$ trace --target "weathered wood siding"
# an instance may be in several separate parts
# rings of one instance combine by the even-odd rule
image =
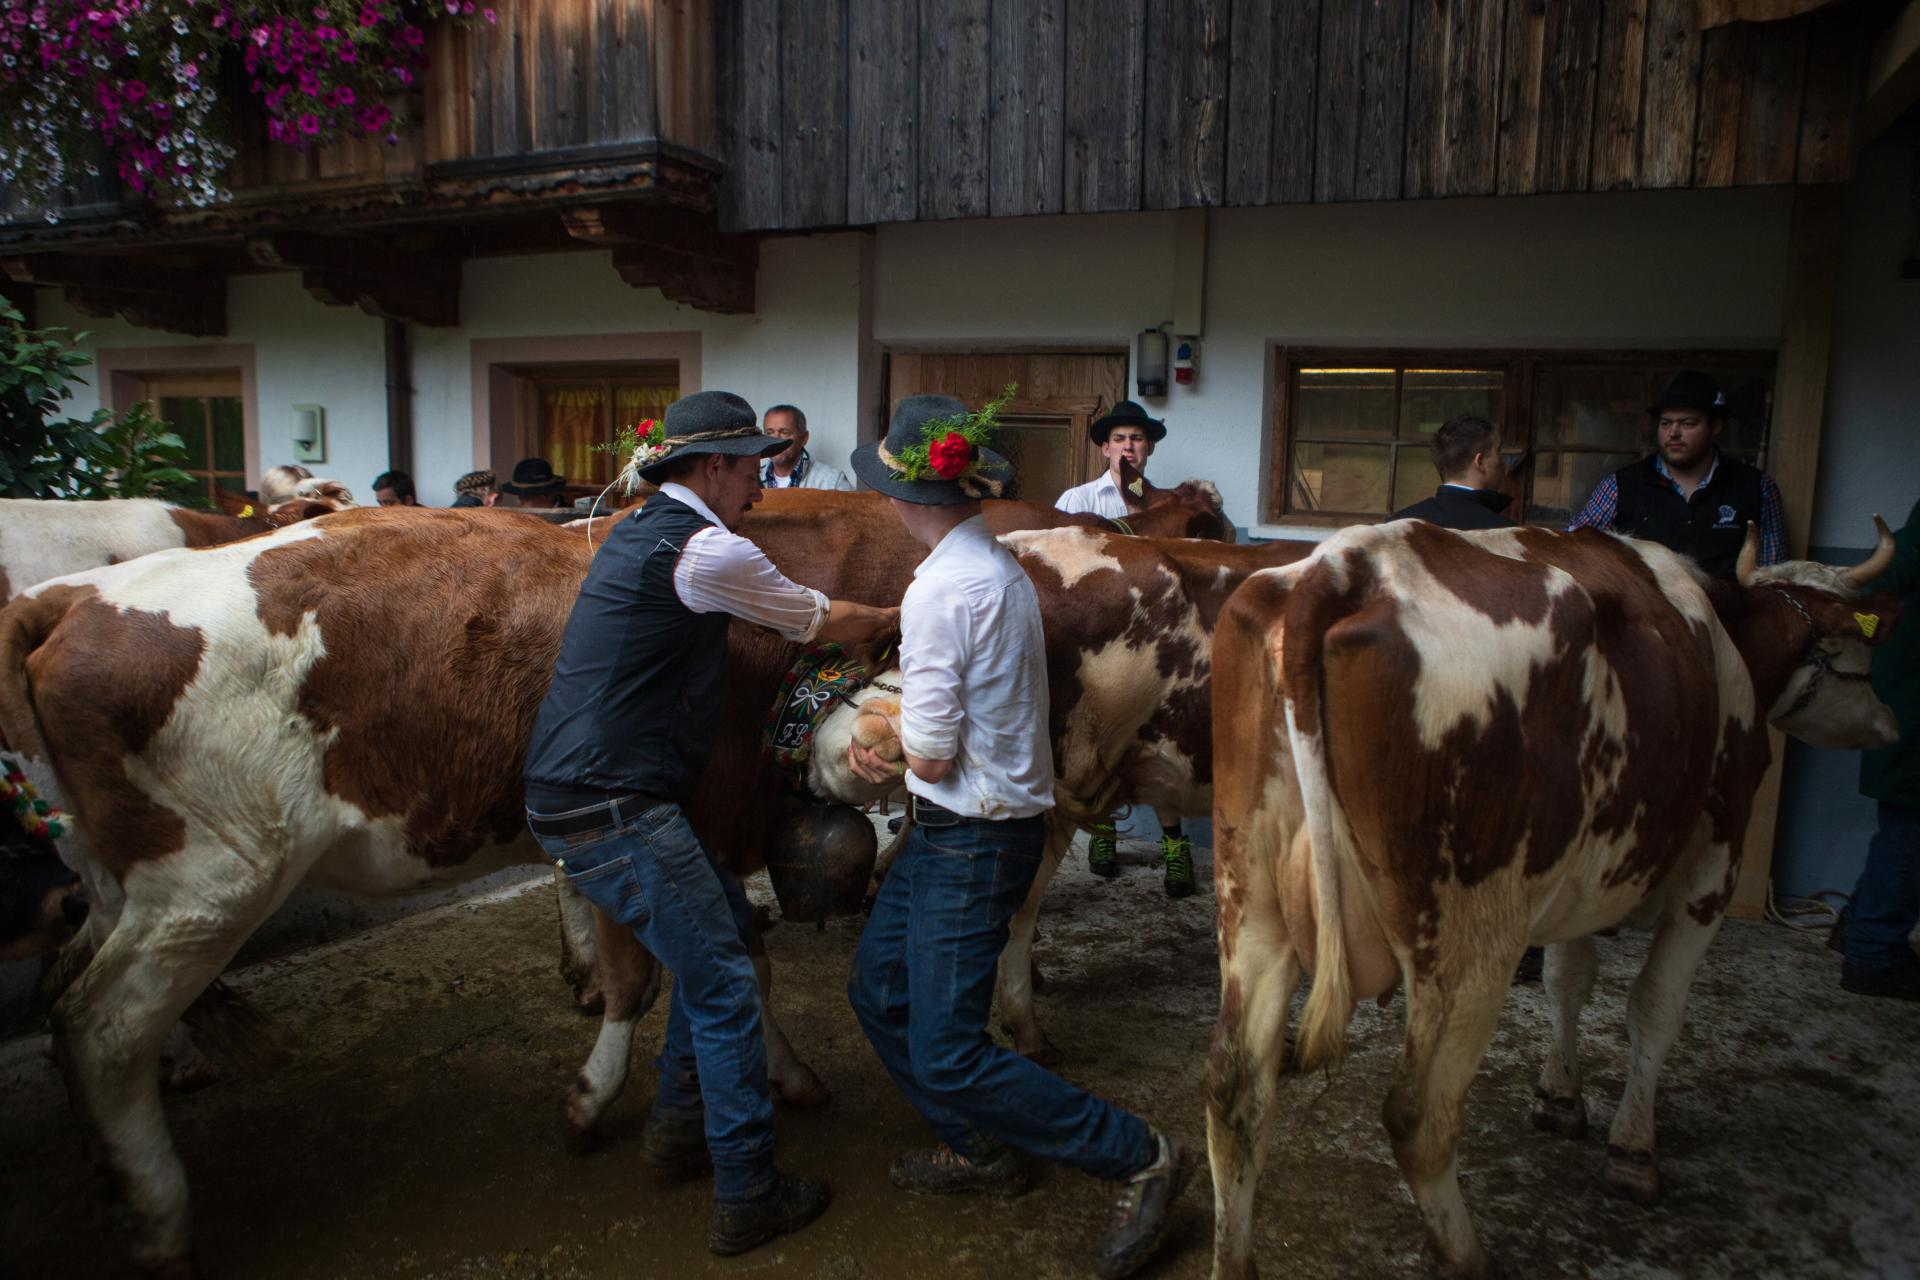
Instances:
[[[1839,5],[1784,22],[1696,29],[1693,0],[739,0],[719,6],[724,230],[772,230],[939,218],[1281,203],[1831,181],[1847,178],[1872,6]]]

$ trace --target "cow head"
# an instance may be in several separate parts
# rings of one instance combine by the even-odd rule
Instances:
[[[1862,564],[1845,569],[1807,561],[1790,561],[1758,568],[1758,532],[1751,524],[1735,572],[1741,586],[1778,595],[1805,626],[1805,644],[1767,718],[1778,728],[1814,746],[1832,749],[1876,749],[1898,741],[1898,724],[1893,712],[1876,697],[1869,680],[1872,647],[1884,641],[1899,617],[1899,601],[1888,592],[1862,597],[1862,589],[1888,569],[1895,551],[1892,533],[1876,514],[1877,547]]]

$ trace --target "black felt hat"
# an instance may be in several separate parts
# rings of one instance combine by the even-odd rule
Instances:
[[[927,438],[929,425],[964,418],[970,413],[966,405],[950,396],[918,395],[904,398],[893,412],[885,439],[860,446],[852,453],[851,464],[860,481],[882,494],[920,505],[956,505],[984,497],[997,496],[1011,475],[1011,466],[1003,457],[984,447],[975,447],[966,474],[956,481],[932,475],[910,480],[894,460],[905,451],[930,442]]]
[[[1149,416],[1141,405],[1130,400],[1123,400],[1107,413],[1093,422],[1088,431],[1094,444],[1105,445],[1112,428],[1118,426],[1134,426],[1145,430],[1151,442],[1157,443],[1164,439],[1167,433],[1164,422]]]
[[[635,469],[643,479],[658,483],[660,469],[675,459],[702,454],[714,454],[762,458],[785,450],[792,442],[767,435],[760,429],[758,416],[748,402],[736,394],[719,390],[698,392],[670,403],[663,418],[664,452]]]
[[[563,475],[556,474],[546,458],[532,457],[521,461],[515,465],[510,482],[498,485],[499,491],[517,496],[535,496],[554,493],[564,487],[565,479]]]
[[[1717,381],[1709,375],[1686,369],[1676,375],[1648,411],[1653,417],[1672,409],[1695,409],[1707,413],[1711,419],[1725,416],[1727,405],[1725,394]]]

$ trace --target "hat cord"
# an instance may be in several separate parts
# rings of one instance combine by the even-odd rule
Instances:
[[[964,473],[955,481],[962,493],[971,498],[977,499],[1002,496],[1003,486],[1001,481],[978,473],[979,461],[977,455],[970,467],[975,469],[969,473]],[[905,470],[887,448],[884,440],[877,444],[877,457],[902,480],[906,480]]]

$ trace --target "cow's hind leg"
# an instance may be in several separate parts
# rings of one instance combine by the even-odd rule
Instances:
[[[554,876],[560,929],[561,951],[560,973],[571,987],[575,1009],[590,1014],[603,1012],[605,1003],[599,977],[595,944],[596,933],[591,904],[574,888],[562,869],[555,867]]]
[[[772,977],[770,962],[757,918],[748,936],[749,951],[761,997],[761,1020],[767,1060],[769,1084],[775,1097],[790,1106],[815,1107],[825,1104],[831,1097],[829,1089],[792,1046],[774,1016],[770,1000]]]
[[[577,1135],[589,1136],[607,1107],[618,1097],[627,1081],[635,1026],[657,1000],[660,984],[660,966],[629,929],[609,919],[596,908],[590,908],[595,930],[595,953],[605,995],[602,1024],[591,1054],[577,1075],[566,1106],[567,1119]]]
[[[136,1217],[135,1262],[147,1271],[168,1276],[190,1276],[188,1187],[185,1170],[171,1141],[160,1099],[159,1056],[174,1026],[278,900],[269,885],[242,885],[235,876],[211,892],[202,880],[183,887],[191,909],[130,900],[116,928],[56,1003],[52,1015],[56,1050],[77,1110],[89,1117],[100,1132],[109,1164]],[[164,871],[136,871],[135,875],[164,875]],[[248,864],[233,856],[232,869]]]
[[[1225,872],[1218,877],[1224,895],[1220,923],[1222,999],[1207,1068],[1207,1134],[1215,1197],[1215,1280],[1237,1280],[1254,1275],[1251,1247],[1251,1222],[1256,1184],[1265,1158],[1269,1111],[1284,1053],[1284,1034],[1301,969],[1288,941],[1278,907],[1268,890],[1245,895]]]
[[[1588,1130],[1578,1057],[1580,1016],[1593,988],[1597,966],[1594,939],[1589,934],[1547,948],[1543,982],[1551,1004],[1552,1040],[1535,1093],[1532,1120],[1537,1128],[1568,1138],[1583,1138]]]
[[[1494,947],[1486,955],[1466,957],[1461,970],[1442,981],[1432,974],[1409,977],[1406,1048],[1395,1074],[1382,1114],[1396,1158],[1421,1213],[1430,1243],[1445,1274],[1477,1278],[1487,1274],[1487,1263],[1458,1183],[1457,1151],[1467,1090],[1492,1034],[1524,944],[1518,940],[1511,948]]]
[[[1039,1026],[1033,1004],[1033,950],[1040,900],[1057,872],[1075,829],[1059,818],[1057,809],[1047,815],[1045,845],[1041,863],[1025,901],[1010,923],[1008,941],[999,959],[998,986],[1001,1022],[1013,1035],[1017,1052],[1038,1064],[1053,1066],[1063,1057]]]
[[[1622,1102],[1610,1129],[1606,1181],[1610,1192],[1645,1205],[1656,1200],[1660,1188],[1655,1158],[1655,1097],[1660,1070],[1683,1022],[1687,994],[1699,962],[1720,925],[1729,856],[1724,848],[1714,847],[1682,885],[1676,885],[1660,918],[1648,957],[1629,994],[1627,1009],[1629,1066]]]

